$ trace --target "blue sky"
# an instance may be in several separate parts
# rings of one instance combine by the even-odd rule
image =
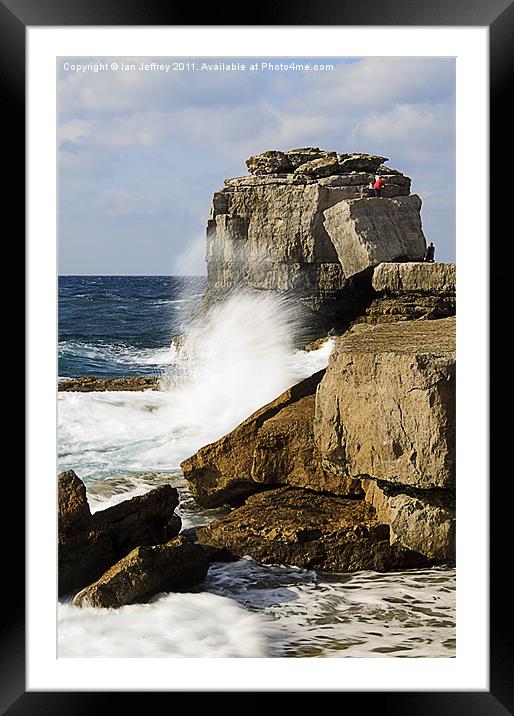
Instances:
[[[65,274],[204,274],[204,237],[212,193],[221,187],[225,178],[248,174],[244,161],[252,154],[268,150],[310,146],[341,152],[366,152],[390,157],[388,164],[413,178],[412,190],[423,198],[422,220],[426,237],[435,243],[438,261],[455,261],[455,63],[453,59],[412,58],[316,59],[295,58],[295,63],[333,63],[334,71],[146,72],[65,72],[64,63],[112,62],[121,58],[80,58],[62,58],[58,61],[59,273]],[[168,64],[178,58],[122,58],[126,63],[155,62]],[[249,66],[256,59],[228,57],[225,62],[239,61]],[[181,58],[185,62],[203,63],[201,58]]]

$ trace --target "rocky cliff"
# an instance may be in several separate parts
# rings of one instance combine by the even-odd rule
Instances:
[[[205,447],[181,465],[194,494],[201,504],[215,505],[282,485],[295,492],[274,489],[251,498],[245,505],[201,532],[200,539],[211,546],[228,548],[235,555],[247,553],[262,561],[286,560],[302,566],[318,564],[319,569],[348,569],[353,560],[361,568],[379,569],[379,563],[390,569],[420,565],[420,555],[429,560],[453,559],[455,544],[455,322],[454,318],[426,321],[402,321],[371,326],[358,325],[338,339],[326,370],[299,384],[256,413],[221,440]],[[320,519],[314,527],[312,514],[305,514],[305,504],[317,505],[322,514],[344,509],[345,525]],[[348,524],[360,529],[362,514],[358,502],[369,504],[364,542],[355,543],[355,535],[349,537]],[[401,549],[391,553],[379,544],[387,534],[387,544]],[[372,547],[379,550],[367,563],[362,554]],[[290,532],[295,522],[303,537]],[[369,542],[371,525],[375,537]]]
[[[410,193],[410,179],[399,172],[384,165],[387,158],[364,154],[339,154],[310,147],[284,152],[273,151],[252,157],[247,161],[250,176],[225,180],[225,186],[214,194],[211,213],[207,228],[207,288],[205,301],[210,304],[235,289],[266,290],[287,296],[295,303],[308,335],[316,337],[332,327],[343,328],[361,312],[368,295],[370,269],[385,261],[418,261],[422,259],[426,244],[420,217],[421,199]],[[368,187],[377,172],[385,182],[383,197],[370,197]]]

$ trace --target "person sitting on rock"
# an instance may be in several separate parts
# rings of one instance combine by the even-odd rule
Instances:
[[[384,186],[384,182],[379,175],[375,175],[375,182],[373,185],[374,195],[377,197],[382,197],[382,191]]]
[[[373,180],[371,180],[368,185],[367,188],[367,195],[368,197],[372,197],[375,196],[374,188],[374,184]]]
[[[425,262],[434,263],[435,249],[434,243],[430,242],[426,249],[423,261]]]

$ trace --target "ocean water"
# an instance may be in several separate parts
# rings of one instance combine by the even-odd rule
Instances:
[[[162,277],[61,277],[59,289],[59,377],[90,375],[108,377],[146,374],[160,377],[160,391],[58,394],[59,469],[73,468],[85,482],[91,509],[95,512],[168,482],[178,488],[183,528],[201,525],[227,512],[227,508],[203,510],[192,500],[180,470],[180,462],[204,445],[226,434],[247,416],[294,383],[326,365],[333,344],[329,342],[316,352],[293,350],[291,335],[299,327],[287,304],[264,296],[234,295],[222,305],[198,318],[191,317],[204,289],[204,278]],[[348,575],[321,574],[284,565],[264,566],[248,558],[232,563],[213,563],[204,584],[190,594],[158,594],[149,604],[128,606],[116,611],[77,608],[64,601],[59,605],[59,656],[306,657],[451,657],[455,655],[455,570],[444,567],[390,574],[364,572]],[[179,353],[171,344],[171,337],[188,326],[188,339]]]

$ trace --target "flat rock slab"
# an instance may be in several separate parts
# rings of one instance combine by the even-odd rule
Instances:
[[[261,563],[286,564],[327,572],[349,572],[362,570],[389,571],[424,566],[429,562],[420,554],[389,543],[389,527],[378,522],[375,510],[362,499],[332,497],[303,490],[284,487],[252,495],[244,505],[223,518],[197,530],[198,543],[221,548],[238,557],[248,555]]]
[[[202,548],[182,537],[177,537],[167,543],[153,546],[138,547],[113,566],[94,583],[77,594],[73,600],[73,604],[80,606],[115,608],[128,604],[146,601],[157,593],[189,589],[203,580],[207,572],[208,562]]]
[[[159,390],[159,378],[155,376],[138,376],[118,378],[99,378],[87,376],[82,377],[67,379],[58,382],[58,391],[73,392],[133,391],[154,390]]]
[[[455,295],[456,283],[456,265],[451,263],[427,263],[412,262],[408,263],[381,263],[373,270],[372,285],[375,291],[391,293],[434,293],[438,295]]]

